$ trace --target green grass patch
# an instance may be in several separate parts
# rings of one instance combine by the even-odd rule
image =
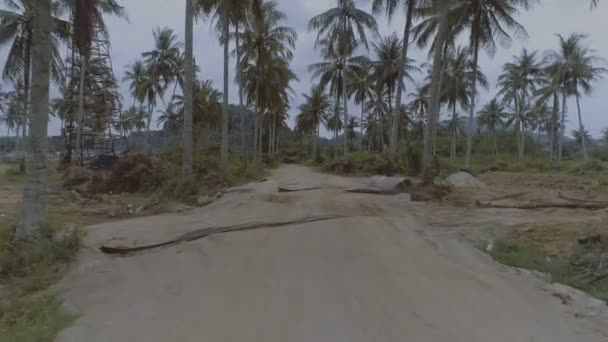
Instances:
[[[71,260],[78,250],[80,243],[80,237],[77,230],[61,230],[57,228],[51,228],[46,236],[34,241],[26,242],[17,242],[13,240],[15,225],[10,222],[1,222],[0,228],[0,341],[53,341],[58,332],[71,322],[73,317],[62,310],[60,301],[48,288],[58,281],[65,267],[65,263]]]
[[[504,239],[500,239],[495,242],[494,247],[489,254],[497,261],[508,266],[533,270],[541,272],[550,275],[553,282],[565,284],[582,290],[597,298],[608,302],[608,281],[604,281],[593,284],[582,280],[582,269],[575,267],[572,262],[568,259],[557,257],[549,257],[536,247],[510,241]]]

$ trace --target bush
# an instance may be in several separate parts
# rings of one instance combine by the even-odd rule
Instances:
[[[606,168],[599,160],[592,159],[591,161],[579,163],[573,166],[569,171],[570,174],[577,175],[596,175],[606,170]]]
[[[387,158],[379,154],[364,152],[356,152],[351,154],[348,158],[340,157],[326,160],[323,166],[323,170],[339,174],[349,174],[366,175],[383,174],[389,171],[389,163]]]
[[[136,153],[120,159],[112,170],[103,187],[100,187],[101,192],[132,193],[151,190],[160,187],[166,181],[165,176],[165,171],[162,167],[160,161],[154,159],[142,154]]]

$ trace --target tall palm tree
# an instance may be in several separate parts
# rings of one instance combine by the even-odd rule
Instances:
[[[254,130],[254,154],[257,159],[261,154],[260,133],[262,115],[264,111],[269,110],[272,104],[279,106],[283,104],[287,94],[289,82],[295,78],[295,74],[289,69],[289,63],[293,57],[297,35],[293,29],[279,24],[287,18],[284,13],[278,10],[276,2],[272,1],[261,1],[252,5],[252,15],[248,18],[245,30],[240,36],[242,56],[240,62],[243,81],[242,85],[249,104],[255,104],[257,111]],[[276,84],[279,88],[272,88],[272,84]]]
[[[34,15],[36,8],[36,2],[29,0],[11,0],[5,2],[7,9],[0,11],[0,47],[10,45],[3,69],[3,80],[9,80],[15,85],[21,80],[24,93],[22,97],[25,121],[27,121],[29,111],[32,58],[33,53]],[[52,5],[51,10],[52,29],[50,38],[51,46],[52,80],[61,85],[63,67],[59,47],[60,42],[65,42],[69,39],[71,23],[60,18],[62,12],[60,6]],[[26,125],[22,125],[22,136],[26,135]]]
[[[601,60],[593,54],[593,50],[583,47],[582,42],[587,36],[580,34],[572,34],[567,37],[561,35],[557,35],[559,42],[559,49],[546,52],[546,56],[551,74],[552,82],[559,85],[562,95],[562,111],[560,121],[560,129],[558,158],[558,162],[561,161],[561,156],[563,148],[563,139],[565,127],[566,100],[568,96],[572,95],[576,96],[579,126],[579,131],[584,131],[584,127],[580,107],[580,99],[581,91],[588,94],[592,90],[591,83],[599,78],[607,69],[593,65]],[[581,140],[582,147],[585,160],[589,160],[588,159],[585,141]]]
[[[405,66],[408,59],[408,51],[413,20],[418,6],[419,0],[374,0],[372,6],[374,14],[379,14],[385,12],[390,21],[398,6],[402,5],[406,13],[405,14],[406,19],[402,41],[400,59],[401,59],[399,71],[395,104],[394,108],[401,108],[402,102],[402,95],[405,90],[405,83],[403,82],[406,72]],[[399,118],[398,111],[393,112],[393,121],[390,138],[389,150],[391,158],[394,158],[398,141],[398,136]]]
[[[316,85],[311,88],[310,94],[301,94],[304,98],[304,103],[298,107],[300,112],[296,118],[296,120],[307,124],[314,131],[313,148],[313,155],[316,159],[318,155],[318,145],[320,126],[324,119],[330,111],[331,103],[329,96],[325,92],[324,86]]]
[[[493,56],[496,49],[496,41],[504,46],[508,46],[512,42],[507,30],[511,31],[517,36],[525,37],[527,33],[524,27],[516,21],[515,17],[521,9],[528,9],[532,7],[534,0],[463,0],[456,4],[452,15],[460,19],[453,28],[453,32],[461,32],[468,28],[469,34],[469,43],[472,51],[474,68],[478,68],[479,51],[484,47],[489,56]],[[477,79],[473,77],[468,131],[465,164],[465,168],[470,169],[474,128],[474,118],[476,107]]]
[[[404,88],[398,85],[399,75],[402,71],[400,70],[405,70],[401,78],[401,83],[403,83],[403,78],[414,81],[411,73],[415,71],[420,71],[420,69],[414,66],[411,59],[403,63],[406,65],[400,65],[401,59],[402,42],[398,39],[397,34],[393,34],[383,38],[377,43],[373,43],[374,50],[378,59],[374,62],[374,66],[377,80],[381,81],[387,89],[389,111],[393,116],[393,96],[399,87]]]
[[[457,107],[459,106],[463,109],[468,109],[471,104],[471,97],[473,84],[472,83],[473,78],[477,79],[479,84],[484,88],[488,88],[488,82],[485,76],[479,67],[475,69],[471,58],[470,50],[467,48],[459,47],[454,50],[449,50],[445,58],[445,68],[442,77],[442,103],[445,103],[452,111],[452,139],[450,153],[450,159],[456,159],[456,143],[457,131],[456,131],[458,119],[457,114]],[[474,72],[477,75],[473,76]]]
[[[165,90],[162,82],[155,73],[156,71],[152,68],[146,68],[146,75],[141,88],[142,97],[147,104],[146,127],[144,142],[144,151],[149,154],[150,150],[149,140],[152,117],[157,104],[157,99],[158,97],[162,98]]]
[[[217,22],[217,28],[223,48],[224,54],[224,86],[223,95],[224,97],[223,116],[221,151],[221,156],[222,160],[227,160],[228,156],[228,126],[229,120],[228,116],[229,84],[229,58],[230,30],[231,26],[239,27],[249,5],[249,1],[243,0],[200,0],[198,4],[197,12],[205,16],[213,16]]]
[[[194,0],[186,0],[185,17],[185,44],[184,59],[183,88],[184,105],[183,122],[183,144],[182,175],[189,178],[193,172],[192,168],[193,154],[193,91],[195,72],[193,50],[193,34],[195,9]]]
[[[364,120],[366,101],[373,96],[375,77],[373,73],[373,66],[370,60],[366,58],[362,58],[358,66],[351,76],[349,74],[348,85],[348,96],[353,98],[356,104],[362,105],[361,106],[360,122],[362,123]],[[362,150],[363,134],[364,125],[360,124],[360,132],[361,136],[359,142],[359,149]]]
[[[481,127],[486,127],[493,136],[493,142],[496,158],[498,155],[498,149],[496,128],[504,126],[507,118],[508,114],[505,110],[504,105],[499,102],[495,97],[490,102],[486,104],[483,108],[478,114],[478,120]]]
[[[537,61],[537,52],[530,52],[524,49],[520,55],[515,57],[514,62],[506,63],[503,67],[503,71],[499,76],[497,85],[499,88],[499,95],[503,97],[503,102],[512,104],[513,109],[519,113],[514,113],[514,117],[521,117],[523,119],[514,121],[515,125],[520,125],[515,127],[517,134],[518,157],[523,158],[525,150],[524,148],[525,140],[525,130],[521,125],[529,121],[523,118],[532,106],[530,101],[533,96],[538,93],[537,86],[541,83],[542,69],[542,63]]]
[[[426,113],[429,107],[429,98],[428,94],[429,88],[425,87],[417,86],[414,92],[409,92],[408,97],[412,98],[408,105],[410,111],[414,114],[412,118],[413,119],[414,131],[415,135],[420,139],[420,144],[424,133],[424,124]]]
[[[424,133],[423,160],[422,168],[423,172],[422,179],[424,184],[432,184],[434,175],[433,166],[434,133],[436,129],[439,113],[441,96],[440,81],[443,65],[444,56],[443,55],[444,49],[440,48],[435,48],[433,54],[433,60],[428,117]],[[438,18],[437,35],[435,41],[438,47],[443,47],[448,37],[449,30],[450,0],[435,0],[430,3],[432,7],[438,14]]]
[[[133,106],[135,106],[136,102],[140,104],[140,108],[142,106],[145,99],[145,95],[143,91],[143,88],[146,81],[146,73],[147,71],[145,65],[142,60],[137,60],[130,66],[128,68],[122,81],[129,82],[129,89],[130,93],[133,98]]]
[[[346,65],[346,60],[353,54],[356,43],[360,43],[366,48],[368,48],[366,29],[377,34],[377,23],[373,16],[361,9],[357,8],[354,0],[336,0],[336,7],[330,9],[314,17],[310,20],[308,30],[317,32],[317,44],[322,41],[330,42],[337,45],[336,51],[340,58],[342,65]],[[348,107],[346,77],[342,77],[342,103],[344,111],[344,122],[348,122]],[[344,142],[344,155],[348,157],[348,144],[346,140]]]
[[[176,82],[178,75],[179,65],[181,54],[181,49],[183,45],[178,39],[178,37],[172,29],[166,27],[164,28],[157,28],[153,31],[153,35],[155,48],[151,50],[142,53],[144,63],[149,70],[149,74],[155,78],[155,82],[161,85],[164,93],[171,83]]]
[[[46,159],[49,99],[50,72],[52,56],[52,38],[53,20],[51,14],[51,0],[38,0],[33,9],[33,16],[32,37],[34,42],[32,50],[32,100],[32,114],[26,152],[26,176],[23,191],[23,203],[21,219],[15,233],[15,240],[29,240],[43,236],[48,227],[46,212],[45,194],[46,186]]]

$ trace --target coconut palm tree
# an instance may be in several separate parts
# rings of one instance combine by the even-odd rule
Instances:
[[[185,49],[183,59],[179,59],[176,66],[178,78],[178,82],[182,77],[183,85],[184,108],[183,115],[183,144],[182,175],[190,178],[193,172],[192,168],[193,154],[193,93],[194,82],[196,75],[193,51],[193,41],[194,19],[196,8],[193,0],[186,0],[185,17]],[[182,63],[185,71],[181,74],[181,67]],[[173,102],[174,93],[171,99]]]
[[[180,61],[182,44],[173,30],[165,27],[166,28],[156,28],[153,33],[155,49],[142,53],[143,61],[151,76],[155,78],[154,82],[160,85],[164,93],[170,84],[177,81],[179,67],[178,66]]]
[[[248,18],[244,32],[239,35],[241,44],[239,50],[242,54],[240,63],[243,91],[247,98],[247,104],[255,104],[257,113],[254,125],[254,156],[257,160],[261,154],[260,134],[262,114],[270,105],[272,98],[276,104],[283,102],[279,98],[283,96],[286,88],[273,89],[265,80],[282,80],[283,86],[288,85],[289,81],[295,76],[289,68],[289,63],[293,57],[297,35],[293,29],[279,24],[287,18],[284,13],[278,10],[276,2],[272,1],[260,1],[252,5],[252,14]],[[280,73],[273,75],[275,71]]]
[[[144,150],[146,153],[150,152],[149,140],[152,118],[157,102],[158,97],[162,98],[165,90],[164,84],[156,74],[157,69],[147,67],[141,90],[142,94],[142,97],[147,104],[146,131],[144,141]]]
[[[574,130],[572,131],[572,135],[576,141],[577,140],[580,142],[582,147],[582,141],[585,141],[585,144],[590,144],[592,140],[592,138],[588,131],[586,130],[582,131],[578,130]],[[584,134],[579,133],[581,132],[584,132]]]
[[[401,61],[399,64],[402,67],[399,69],[395,104],[394,108],[401,108],[402,102],[402,95],[405,90],[405,84],[403,80],[406,74],[405,63],[408,59],[408,51],[410,39],[410,35],[412,28],[412,23],[419,5],[419,0],[374,0],[372,6],[373,13],[377,15],[383,12],[391,19],[399,6],[402,5],[405,12],[406,19],[402,41],[400,57]],[[399,115],[396,111],[393,115],[393,123],[390,136],[390,153],[392,159],[396,151],[398,140]]]
[[[32,112],[30,126],[30,132],[26,146],[26,176],[23,191],[23,203],[21,219],[15,231],[15,240],[29,240],[44,236],[48,226],[46,214],[45,192],[46,188],[46,171],[47,167],[46,160],[49,102],[49,91],[52,55],[52,36],[53,22],[51,0],[38,0],[33,8],[32,38],[34,43],[32,47]]]
[[[380,39],[380,41],[372,44],[375,52],[377,56],[377,60],[373,62],[374,66],[376,79],[383,83],[387,90],[389,111],[393,116],[393,102],[392,100],[396,90],[400,87],[403,88],[403,85],[398,85],[399,75],[401,70],[405,70],[401,78],[403,84],[403,77],[414,83],[412,72],[418,72],[421,70],[413,64],[413,60],[407,60],[402,67],[400,64],[401,60],[402,42],[398,39],[397,34],[393,34]]]
[[[352,56],[356,43],[368,48],[368,44],[366,30],[370,31],[375,34],[377,33],[377,23],[373,16],[361,9],[357,8],[354,0],[336,0],[336,7],[330,9],[312,18],[309,23],[308,30],[317,32],[317,46],[324,41],[324,49],[329,44],[336,44],[334,49],[342,65],[347,64],[347,60]],[[342,104],[344,111],[344,122],[348,122],[348,107],[346,77],[342,77]],[[348,144],[346,140],[344,142],[344,155],[348,157]],[[339,102],[335,105],[339,106]]]
[[[437,120],[439,114],[441,95],[441,75],[443,67],[444,57],[444,49],[440,48],[435,48],[433,54],[433,63],[431,76],[429,108],[427,122],[424,133],[423,160],[422,171],[423,169],[422,179],[424,184],[432,184],[434,175],[433,166],[434,134],[436,130]],[[437,21],[437,35],[435,39],[436,46],[443,47],[448,39],[450,10],[450,5],[448,0],[435,0],[431,2],[431,8],[438,14]]]
[[[457,131],[456,131],[458,119],[457,114],[457,106],[465,110],[471,105],[472,83],[472,79],[476,78],[478,82],[483,88],[487,89],[488,85],[488,81],[480,68],[475,69],[471,57],[469,48],[458,47],[457,49],[449,50],[444,62],[445,68],[442,77],[442,98],[441,102],[446,104],[452,111],[452,139],[450,153],[450,157],[452,160],[456,158],[456,141]],[[475,76],[471,75],[474,73],[478,74]]]
[[[207,17],[211,17],[217,22],[216,29],[218,33],[224,49],[224,88],[223,93],[224,97],[222,135],[221,155],[222,160],[226,160],[228,156],[228,126],[229,120],[228,115],[229,83],[229,60],[230,29],[233,25],[237,31],[239,26],[243,23],[247,11],[251,5],[251,1],[245,0],[202,0],[198,2],[196,11],[201,15]],[[234,36],[238,37],[240,33],[236,32]],[[236,48],[240,53],[240,49]],[[237,62],[237,69],[239,64]]]
[[[387,101],[385,101],[384,90],[385,90],[382,86],[375,82],[372,95],[367,102],[365,108],[365,112],[368,113],[368,126],[369,132],[372,139],[369,141],[373,142],[375,137],[379,137],[379,145],[381,151],[384,147],[385,142],[384,139],[384,121],[386,121],[386,116],[389,115],[389,109]]]
[[[373,95],[373,90],[375,82],[375,76],[373,72],[373,66],[370,60],[366,58],[362,58],[359,63],[359,64],[347,81],[347,85],[348,97],[352,97],[354,99],[355,103],[361,105],[361,110],[360,123],[364,122],[365,108],[366,103]],[[359,143],[359,149],[362,150],[363,134],[364,125],[362,124],[359,126],[361,135]]]
[[[504,46],[509,46],[511,42],[511,37],[507,31],[510,30],[516,36],[527,37],[526,29],[514,19],[521,9],[529,10],[535,2],[534,0],[462,0],[457,3],[451,16],[459,19],[452,31],[457,32],[469,31],[469,42],[472,52],[474,69],[478,68],[479,52],[483,47],[491,58],[496,50],[496,42]],[[465,168],[470,169],[474,128],[474,117],[476,110],[477,79],[473,77],[472,81],[470,110],[465,163]]]
[[[521,111],[523,112],[514,114],[515,117],[524,117],[531,107],[530,100],[534,95],[538,93],[537,85],[541,83],[542,70],[542,64],[537,61],[536,52],[530,52],[524,49],[520,55],[515,57],[515,61],[503,65],[503,71],[499,76],[497,85],[499,88],[498,96],[502,96],[502,101],[511,105],[515,111]],[[520,126],[515,127],[517,134],[518,157],[523,158],[525,150],[524,148],[525,140],[525,130]],[[523,124],[530,120],[514,120],[514,124]]]
[[[415,91],[409,93],[407,96],[413,99],[407,104],[412,114],[413,128],[414,135],[419,138],[421,144],[424,131],[424,125],[426,112],[428,111],[429,105],[429,98],[428,94],[429,88],[425,87],[417,86]]]
[[[313,142],[313,155],[316,159],[318,155],[318,145],[320,126],[324,119],[329,113],[331,106],[331,101],[324,88],[322,85],[316,85],[311,88],[310,94],[301,94],[304,98],[304,103],[298,107],[300,113],[296,116],[296,121],[301,123],[305,127],[310,127],[314,135]]]
[[[127,70],[123,79],[124,82],[129,82],[129,89],[130,93],[133,98],[133,107],[138,103],[142,106],[145,99],[145,95],[143,91],[143,88],[146,81],[146,73],[147,71],[144,62],[140,60],[136,60],[131,66],[128,66]]]
[[[561,161],[561,155],[563,148],[563,138],[565,125],[566,99],[571,95],[576,96],[579,126],[579,131],[584,131],[584,127],[580,107],[580,101],[581,91],[588,94],[592,90],[591,83],[599,78],[602,74],[606,72],[606,68],[594,66],[602,60],[595,56],[593,50],[583,47],[582,42],[587,36],[580,34],[573,34],[567,37],[561,35],[557,35],[559,42],[559,49],[546,52],[546,58],[549,64],[548,68],[552,79],[553,84],[559,85],[562,95],[562,111],[560,121],[560,134],[559,141],[558,162]],[[588,160],[585,141],[581,140],[584,158]]]
[[[33,44],[35,2],[30,0],[11,0],[5,2],[7,9],[0,10],[0,47],[10,45],[3,68],[3,80],[10,80],[14,85],[22,81],[23,93],[21,100],[23,101],[24,115],[27,121],[29,110]],[[59,42],[65,42],[69,39],[71,23],[60,18],[61,12],[60,6],[51,5],[51,11],[52,29],[50,38],[51,44],[51,71],[52,80],[58,84],[62,84],[62,73],[64,69],[59,50]],[[22,136],[26,135],[26,125],[21,125]]]
[[[493,138],[493,143],[495,152],[495,156],[498,157],[498,149],[496,128],[504,126],[507,118],[508,114],[505,110],[504,105],[494,98],[484,106],[482,110],[478,112],[478,121],[481,127],[486,127],[489,131]]]

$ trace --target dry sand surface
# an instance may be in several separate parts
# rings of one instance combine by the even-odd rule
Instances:
[[[135,341],[158,342],[242,341],[257,342],[301,342],[324,341],[340,342],[399,341],[428,342],[576,342],[608,341],[607,317],[604,311],[593,317],[576,318],[570,307],[542,288],[547,286],[541,279],[516,272],[491,260],[487,255],[472,246],[462,233],[473,226],[508,220],[518,223],[536,219],[521,211],[466,208],[424,203],[412,203],[406,194],[387,196],[344,193],[341,189],[361,185],[362,180],[319,174],[305,167],[285,166],[277,170],[267,182],[247,185],[252,191],[233,191],[211,205],[186,214],[147,217],[91,227],[78,260],[59,286],[67,306],[79,315],[73,326],[62,332],[57,342],[108,342]],[[345,215],[349,218],[286,227],[215,235],[205,239],[127,256],[102,255],[97,248],[108,240],[117,239],[143,244],[158,242],[198,228],[255,221],[275,221],[327,214]],[[277,185],[312,187],[319,186],[324,189],[289,193],[276,193]]]

